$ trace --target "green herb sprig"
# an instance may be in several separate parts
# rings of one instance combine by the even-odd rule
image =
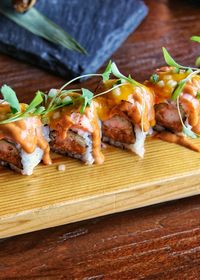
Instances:
[[[5,101],[9,103],[10,107],[12,113],[14,114],[21,111],[19,102],[15,93],[13,90],[13,89],[6,85],[3,85],[1,88],[1,92],[3,96],[4,100]]]
[[[81,111],[80,109],[81,114],[83,114],[86,108],[86,107],[91,105],[92,99],[94,95],[93,94],[90,90],[83,88],[82,89],[82,94],[81,98],[83,98],[83,103],[81,107]]]
[[[200,43],[200,36],[192,36],[191,39],[193,41]]]
[[[167,64],[168,65],[172,67],[177,67],[175,68],[187,70],[189,69],[193,70],[197,70],[199,68],[190,67],[181,65],[176,62],[169,53],[165,47],[162,47],[163,54],[165,61]]]
[[[100,74],[87,74],[80,76],[77,77],[69,81],[62,86],[58,91],[58,95],[61,96],[64,94],[67,94],[67,92],[63,90],[72,83],[76,81],[77,80],[88,77],[100,77],[104,80],[102,81],[105,82],[109,80],[111,74],[116,78],[118,78],[117,82],[112,88],[100,93],[96,95],[95,95],[90,91],[83,88],[81,89],[82,93],[81,97],[79,97],[83,100],[83,104],[81,108],[81,113],[83,113],[87,106],[90,106],[92,99],[93,99],[101,95],[103,95],[114,90],[115,89],[120,87],[124,85],[124,81],[126,81],[129,83],[141,88],[141,84],[134,80],[130,75],[127,77],[120,72],[117,66],[114,62],[110,61],[109,62],[104,72]],[[52,109],[50,110],[54,110],[56,107],[53,106],[54,102],[55,102],[56,98],[51,100],[52,104],[51,102]],[[69,92],[71,92],[70,89]],[[65,106],[64,103],[63,106]]]
[[[0,124],[4,124],[13,122],[21,120],[30,116],[39,115],[43,112],[45,111],[45,108],[43,106],[39,106],[43,101],[43,93],[39,91],[37,91],[36,95],[29,105],[27,107],[24,112],[21,112],[20,104],[17,98],[16,94],[13,89],[6,85],[3,85],[1,89],[1,91],[5,101],[10,105],[11,113],[10,113],[8,118],[2,121],[0,121]]]
[[[48,94],[43,94],[45,101],[45,106],[46,108],[43,114],[46,115],[50,112],[62,107],[73,104],[74,102],[72,97],[68,95],[70,93],[80,91],[80,89],[75,89],[71,90],[66,90],[60,91],[55,90],[55,92],[50,91]]]
[[[1,122],[0,123],[1,124],[17,121],[27,117],[30,115],[41,115],[44,121],[49,112],[54,111],[59,108],[70,105],[74,104],[76,98],[78,98],[82,103],[80,110],[80,113],[83,114],[86,108],[91,105],[92,100],[99,96],[103,95],[116,89],[122,86],[127,82],[141,88],[141,84],[134,80],[130,75],[127,77],[121,73],[114,62],[110,61],[109,62],[105,70],[102,74],[88,74],[77,77],[66,83],[62,86],[59,90],[51,91],[47,94],[38,90],[35,97],[30,104],[29,104],[24,112],[21,112],[19,102],[14,91],[9,87],[5,85],[2,88],[2,93],[5,101],[9,102],[11,109],[11,113],[8,119]],[[96,95],[95,95],[89,90],[85,88],[78,89],[66,90],[65,88],[75,81],[87,77],[101,77],[105,83],[109,79],[111,74],[117,79],[117,83],[114,84],[111,88]],[[82,95],[75,97],[71,96],[71,92],[76,92],[81,91]],[[142,115],[144,110],[144,99],[143,101],[142,110]],[[45,106],[39,106],[43,101]],[[143,127],[143,121],[142,122],[142,129]],[[143,120],[143,114],[141,119]],[[142,97],[143,99],[143,93]]]
[[[200,43],[200,36],[192,36],[191,39],[192,41]],[[198,58],[197,56],[196,63],[195,61],[196,66],[200,66],[200,55]]]
[[[80,76],[77,77],[69,81],[62,86],[59,91],[62,92],[64,88],[65,88],[77,80],[79,80],[88,77],[100,77],[102,78],[104,82],[108,80],[109,80],[111,74],[112,74],[117,78],[121,80],[125,80],[134,85],[137,86],[141,87],[141,84],[134,80],[130,75],[127,77],[125,76],[118,70],[117,66],[114,62],[110,61],[109,62],[105,70],[102,74],[87,74]]]

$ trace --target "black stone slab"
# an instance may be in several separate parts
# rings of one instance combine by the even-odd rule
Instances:
[[[47,0],[38,0],[36,6],[37,9],[59,25],[74,37],[88,52],[87,56],[74,52],[69,51],[64,48],[48,42],[34,35],[2,16],[0,16],[0,52],[2,52],[52,71],[62,76],[67,78],[78,75],[95,72],[103,64],[128,36],[140,23],[147,14],[147,8],[141,0]]]

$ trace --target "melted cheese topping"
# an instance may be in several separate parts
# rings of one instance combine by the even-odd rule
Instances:
[[[44,152],[43,157],[43,162],[46,164],[51,164],[51,161],[49,153],[50,151],[48,143],[43,137],[41,120],[39,116],[31,116],[24,119],[9,123],[4,124],[0,124],[0,140],[4,139],[9,140],[15,143],[20,145],[23,150],[27,153],[33,153],[36,148],[37,147],[41,148]],[[10,106],[7,104],[0,104],[0,120],[4,120],[7,119],[10,112]],[[25,104],[21,104],[21,110],[24,111],[27,105]]]
[[[119,87],[115,89],[110,92],[96,98],[95,100],[98,105],[97,110],[100,120],[104,121],[110,118],[116,114],[120,115],[121,114],[126,114],[131,120],[134,125],[137,124],[141,127],[142,125],[144,131],[148,131],[150,127],[155,124],[155,118],[153,106],[154,104],[154,95],[152,90],[143,85],[140,87],[135,86],[129,83],[124,83]],[[97,90],[97,94],[101,92],[105,91],[113,87],[117,80],[109,80],[101,85]]]

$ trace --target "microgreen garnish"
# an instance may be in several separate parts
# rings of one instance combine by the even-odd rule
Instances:
[[[9,103],[10,107],[12,113],[14,114],[18,112],[20,112],[20,105],[18,100],[16,94],[12,88],[6,85],[3,85],[1,88],[1,92],[5,101]]]
[[[175,68],[183,69],[187,70],[189,68],[193,70],[197,70],[197,68],[194,68],[186,66],[181,65],[176,62],[169,53],[165,47],[162,48],[162,49],[165,61],[167,64],[168,65],[172,67],[177,67]]]
[[[125,85],[125,83],[115,84],[117,83],[115,83],[112,88],[109,89],[105,91],[99,93],[94,96],[93,95],[93,99],[97,97],[101,96],[112,91],[113,91],[118,88]],[[122,80],[117,80],[120,81]]]
[[[105,70],[102,74],[103,82],[107,81],[108,80],[109,80],[110,75],[112,72],[112,61],[110,60]]]
[[[127,77],[121,73],[120,72],[115,63],[111,61],[110,60],[105,70],[102,74],[86,74],[75,78],[69,81],[62,86],[55,94],[57,96],[58,94],[60,98],[63,94],[67,95],[66,94],[71,91],[65,91],[64,88],[65,88],[75,81],[83,78],[90,77],[100,77],[104,80],[102,81],[105,82],[109,79],[111,74],[117,78],[118,78],[117,85],[115,84],[112,88],[97,95],[93,96],[93,93],[89,91],[84,91],[87,89],[82,89],[82,94],[83,104],[81,108],[81,113],[83,113],[86,107],[90,105],[90,100],[92,100],[92,98],[96,98],[97,96],[102,95],[111,91],[122,85],[126,81],[129,83],[133,84],[135,86],[141,87],[141,84],[134,80],[130,75]],[[47,112],[57,109],[54,105],[56,98],[57,97],[52,97],[52,99],[47,109]]]
[[[181,65],[176,62],[171,56],[165,47],[162,47],[162,49],[165,61],[167,64],[167,65],[178,68],[183,68],[185,67]]]
[[[187,81],[188,80],[184,79],[180,81],[175,88],[172,94],[172,100],[176,100],[178,98],[182,91]]]
[[[59,90],[61,93],[64,89],[65,88],[69,85],[77,80],[78,80],[89,77],[102,77],[102,74],[84,74],[86,75],[79,76],[69,81],[62,86]]]
[[[12,95],[13,97],[13,92],[14,92],[10,87],[4,85],[2,88],[4,88],[2,93],[3,95],[8,97],[9,95],[9,98],[5,99],[5,96],[4,99],[5,101],[9,102],[11,109],[11,100],[12,102],[12,107],[14,103],[15,104],[18,104],[19,108],[19,110],[11,110],[11,113],[8,119],[1,121],[0,124],[4,124],[9,123],[23,119],[30,116],[42,114],[41,113],[46,109],[42,106],[38,107],[43,101],[43,93],[39,91],[36,94],[36,95],[29,105],[26,108],[24,112],[21,112],[20,105],[15,93],[14,94],[15,98],[14,101],[11,99],[9,94],[7,95],[4,93],[9,91]],[[6,92],[5,90],[6,87]],[[16,101],[17,99],[17,103]]]
[[[200,66],[200,56],[198,57],[197,58],[195,62],[195,65],[198,66]]]
[[[190,39],[193,41],[200,43],[200,36],[192,36]]]
[[[130,75],[127,77],[122,74],[117,67],[117,65],[113,62],[111,65],[111,73],[116,77],[122,80],[124,80],[134,85],[134,86],[138,86],[141,87],[141,84],[140,84],[136,81],[133,79],[132,78]]]
[[[198,70],[197,70],[191,73],[184,79],[180,81],[179,82],[176,87],[172,94],[172,100],[176,100],[181,93],[183,89],[186,84],[192,77],[193,76],[199,73],[200,73],[200,69]]]
[[[33,113],[37,110],[38,110],[37,106],[41,104],[43,101],[43,96],[42,98],[43,93],[41,91],[37,91],[36,94],[36,95],[27,108],[26,107],[25,113]]]
[[[159,75],[157,74],[153,74],[152,76],[151,74],[150,81],[154,84],[156,84],[159,80]]]
[[[186,73],[190,74],[191,73],[193,72],[191,68],[187,68]]]
[[[73,98],[67,94],[74,92],[74,91],[78,91],[80,89],[72,90],[67,90],[59,91],[55,89],[53,89],[46,95],[46,99],[45,106],[46,104],[46,109],[43,114],[46,115],[50,112],[62,107],[65,106],[73,104]],[[50,98],[50,102],[49,99],[49,97]],[[49,104],[48,102],[49,101]]]
[[[80,114],[83,114],[87,106],[90,106],[92,101],[93,95],[93,94],[90,90],[83,88],[82,89],[82,93],[81,97],[83,100],[83,101],[80,112],[82,113]]]
[[[174,73],[180,74],[178,73],[180,73],[180,69],[177,67],[174,68]]]
[[[199,101],[200,99],[200,91],[198,91],[196,97]]]
[[[200,43],[200,36],[192,36],[190,39],[195,42],[196,42]],[[200,66],[200,56],[198,57],[197,58],[195,62],[196,67],[197,66]]]

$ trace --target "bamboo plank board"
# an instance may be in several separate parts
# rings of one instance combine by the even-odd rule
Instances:
[[[195,195],[200,193],[200,154],[174,144],[171,144],[157,140],[148,139],[145,145],[146,149],[145,159],[141,159],[129,152],[108,146],[104,151],[106,162],[102,165],[86,166],[77,160],[53,154],[54,164],[50,166],[39,165],[36,169],[34,175],[30,176],[23,176],[15,173],[2,167],[0,169],[0,238],[12,236],[24,233],[104,215],[136,208],[172,200],[184,197]],[[66,171],[62,172],[57,170],[58,164],[66,164]],[[195,140],[199,145],[200,140]]]

